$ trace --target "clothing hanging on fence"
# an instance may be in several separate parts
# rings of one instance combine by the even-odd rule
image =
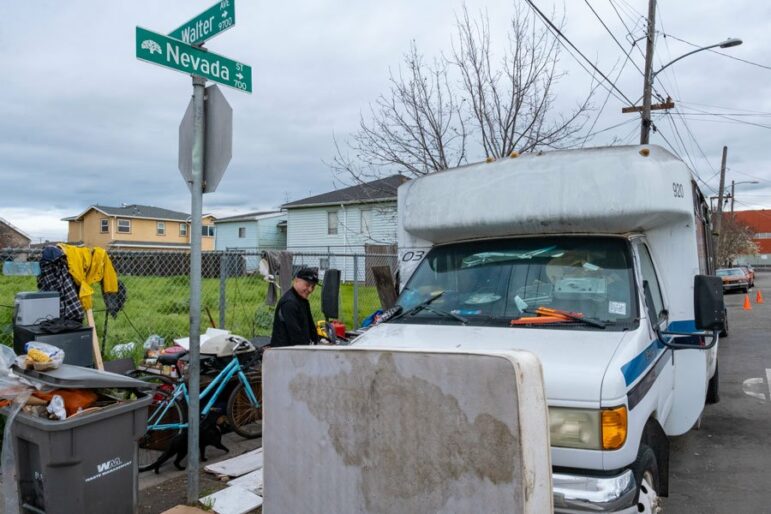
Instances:
[[[115,293],[104,293],[103,296],[104,301],[107,311],[113,318],[117,318],[118,313],[122,308],[127,298],[127,291],[123,282],[119,280],[118,283],[118,291]]]
[[[41,272],[37,280],[38,290],[43,291],[54,291],[60,294],[60,307],[59,318],[71,320],[82,323],[85,313],[78,295],[78,291],[68,268],[67,258],[60,248],[53,246],[44,247],[40,263]]]
[[[263,251],[261,254],[262,259],[266,260],[268,267],[268,276],[264,277],[268,282],[268,287],[266,295],[265,304],[269,306],[275,305],[282,292],[278,290],[279,287],[277,283],[276,283],[280,269],[280,252],[276,251]]]
[[[106,294],[119,292],[117,274],[108,255],[104,249],[99,247],[90,248],[80,247],[64,244],[58,244],[67,257],[69,271],[79,288],[79,297],[84,309],[88,310],[92,309],[94,291],[91,284],[101,283],[102,291]]]

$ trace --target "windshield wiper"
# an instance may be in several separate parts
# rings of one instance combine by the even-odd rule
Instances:
[[[415,314],[423,310],[427,310],[436,314],[439,315],[455,319],[466,325],[468,323],[468,319],[454,313],[445,311],[434,307],[430,307],[431,303],[443,295],[445,291],[441,291],[420,303],[406,310],[403,310],[386,321],[393,321],[409,315]]]
[[[466,318],[457,314],[432,307],[427,305],[423,305],[419,310],[426,310],[433,313],[447,317],[449,317],[459,321],[465,325],[470,321]],[[417,312],[413,308],[412,313]]]
[[[561,322],[575,321],[598,328],[606,328],[607,324],[597,319],[585,317],[582,313],[576,313],[543,307],[534,310],[524,309],[522,313],[534,314],[543,318],[533,318],[533,324],[562,323]],[[521,317],[512,320],[512,324],[527,324],[525,319]],[[513,323],[518,320],[523,320],[519,323]],[[547,323],[546,318],[550,318]],[[540,319],[543,321],[535,321]]]

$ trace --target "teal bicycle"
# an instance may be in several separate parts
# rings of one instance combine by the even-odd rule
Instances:
[[[225,414],[229,426],[239,435],[246,438],[256,438],[262,435],[261,373],[259,364],[261,355],[250,341],[237,336],[229,336],[225,341],[225,350],[215,355],[201,355],[201,375],[203,384],[205,378],[211,378],[199,395],[203,406],[200,412],[202,420],[216,408],[223,393],[228,393]],[[172,439],[188,428],[189,424],[186,419],[187,405],[189,400],[187,384],[183,378],[176,380],[142,370],[136,370],[132,376],[156,385],[149,409],[146,434],[139,440],[139,450],[138,463],[140,467],[155,461],[159,454],[169,448]],[[176,367],[179,377],[183,377],[186,352],[159,356],[159,363]],[[227,354],[233,355],[231,359],[227,360]]]

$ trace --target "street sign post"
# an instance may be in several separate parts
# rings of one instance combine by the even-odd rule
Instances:
[[[252,84],[251,67],[225,57],[203,50],[167,36],[144,29],[136,26],[136,58],[188,74],[199,76],[248,93],[252,93]]]
[[[202,44],[207,40],[235,25],[235,0],[222,0],[218,3],[171,32],[169,36],[188,44],[197,46]]]
[[[232,157],[232,109],[217,85],[213,85],[205,88],[204,114],[205,122],[204,133],[205,144],[203,179],[203,193],[214,192]],[[192,154],[194,135],[194,106],[192,98],[179,127],[179,154],[178,165],[183,178],[190,189],[193,181],[192,168]]]
[[[190,313],[189,334],[189,348],[190,352],[188,412],[188,450],[187,499],[189,504],[197,503],[199,491],[200,349],[201,269],[202,206],[203,193],[214,191],[230,161],[232,153],[232,110],[217,86],[204,87],[207,79],[248,93],[252,92],[251,67],[211,52],[201,47],[206,40],[235,25],[234,0],[221,0],[220,2],[176,29],[168,37],[136,26],[136,57],[141,60],[192,75],[193,96],[179,129],[180,137],[179,168],[191,191]]]

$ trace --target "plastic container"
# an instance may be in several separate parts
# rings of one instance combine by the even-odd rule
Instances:
[[[330,321],[335,331],[337,337],[344,338],[346,337],[346,328],[345,324],[337,320]]]
[[[20,511],[51,514],[103,514],[131,514],[135,512],[138,493],[137,456],[137,440],[145,433],[148,413],[147,407],[152,397],[137,389],[137,399],[112,405],[99,411],[56,421],[30,416],[21,411],[15,419],[12,430],[17,469]],[[30,378],[36,375],[42,382],[55,383],[60,387],[131,387],[131,379],[110,373],[64,365],[55,372],[59,377],[47,377],[45,373],[30,371],[23,373]]]

